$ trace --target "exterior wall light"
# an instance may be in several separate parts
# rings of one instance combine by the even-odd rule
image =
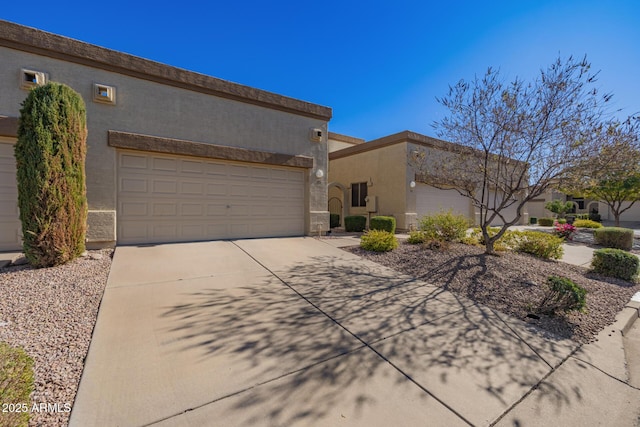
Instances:
[[[318,169],[315,174],[316,178],[320,179],[324,177],[324,171],[322,169]]]
[[[414,189],[416,187],[416,183],[415,181],[411,181],[409,185],[411,189]]]

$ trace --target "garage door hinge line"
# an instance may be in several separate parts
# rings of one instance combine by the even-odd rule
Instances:
[[[438,402],[448,409],[471,427],[473,424],[457,411],[432,393],[401,369],[366,342],[335,319],[299,292],[276,273],[270,269],[246,250],[238,245],[235,241],[229,241],[233,244],[282,283],[319,312],[325,316],[350,335],[360,342],[407,379]]]

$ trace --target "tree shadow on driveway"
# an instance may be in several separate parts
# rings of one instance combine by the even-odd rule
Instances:
[[[545,376],[555,364],[572,351],[571,343],[536,336],[530,328],[443,289],[395,272],[368,261],[346,262],[327,256],[319,256],[278,271],[275,277],[227,287],[219,284],[180,291],[172,305],[163,307],[161,332],[167,344],[163,351],[168,353],[191,352],[202,367],[200,384],[202,399],[183,415],[194,423],[212,419],[227,425],[334,425],[340,422],[352,425],[417,425],[428,423],[435,425],[486,425],[498,418]]]

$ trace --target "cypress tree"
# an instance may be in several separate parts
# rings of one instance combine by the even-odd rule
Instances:
[[[33,88],[23,103],[20,112],[17,142],[15,146],[15,154],[17,165],[18,200],[23,237],[23,248],[27,259],[33,266],[44,267],[63,264],[82,254],[85,248],[87,209],[85,174],[86,140],[87,134],[85,105],[81,96],[68,86],[56,82]]]

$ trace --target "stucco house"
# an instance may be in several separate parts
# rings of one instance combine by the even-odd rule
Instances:
[[[538,197],[528,202],[528,211],[530,217],[552,217],[556,215],[545,208],[546,203],[554,200],[558,200],[572,202],[573,208],[569,213],[576,214],[586,214],[595,213],[600,215],[601,220],[606,221],[614,221],[615,217],[610,207],[605,202],[566,194],[556,189],[550,189]],[[633,222],[640,221],[640,202],[636,202],[627,210],[620,215],[620,221],[625,222]],[[623,209],[629,206],[630,202],[623,202],[622,207]]]
[[[465,215],[474,223],[479,223],[479,210],[472,205],[471,199],[463,196],[453,189],[447,189],[441,185],[437,188],[421,181],[420,173],[410,162],[411,156],[418,151],[424,151],[428,157],[436,157],[459,151],[459,145],[409,131],[405,131],[364,143],[354,138],[350,141],[342,135],[334,136],[335,142],[341,142],[350,146],[340,146],[335,143],[331,144],[331,139],[334,134],[330,135],[330,147],[340,147],[329,153],[329,201],[338,200],[342,203],[329,204],[331,213],[340,213],[342,222],[345,215],[363,215],[368,218],[377,215],[395,216],[398,230],[408,230],[414,228],[422,216],[451,209],[455,213]],[[516,218],[515,206],[513,205],[503,211],[508,220]],[[525,224],[528,220],[526,209],[518,223]]]
[[[327,126],[332,114],[329,108],[200,74],[5,21],[0,21],[0,228],[0,250],[15,250],[21,247],[13,150],[21,104],[32,87],[54,81],[67,84],[81,94],[86,103],[88,130],[86,169],[88,204],[88,245],[139,244],[233,238],[303,235],[328,230],[327,189],[328,147]]]

